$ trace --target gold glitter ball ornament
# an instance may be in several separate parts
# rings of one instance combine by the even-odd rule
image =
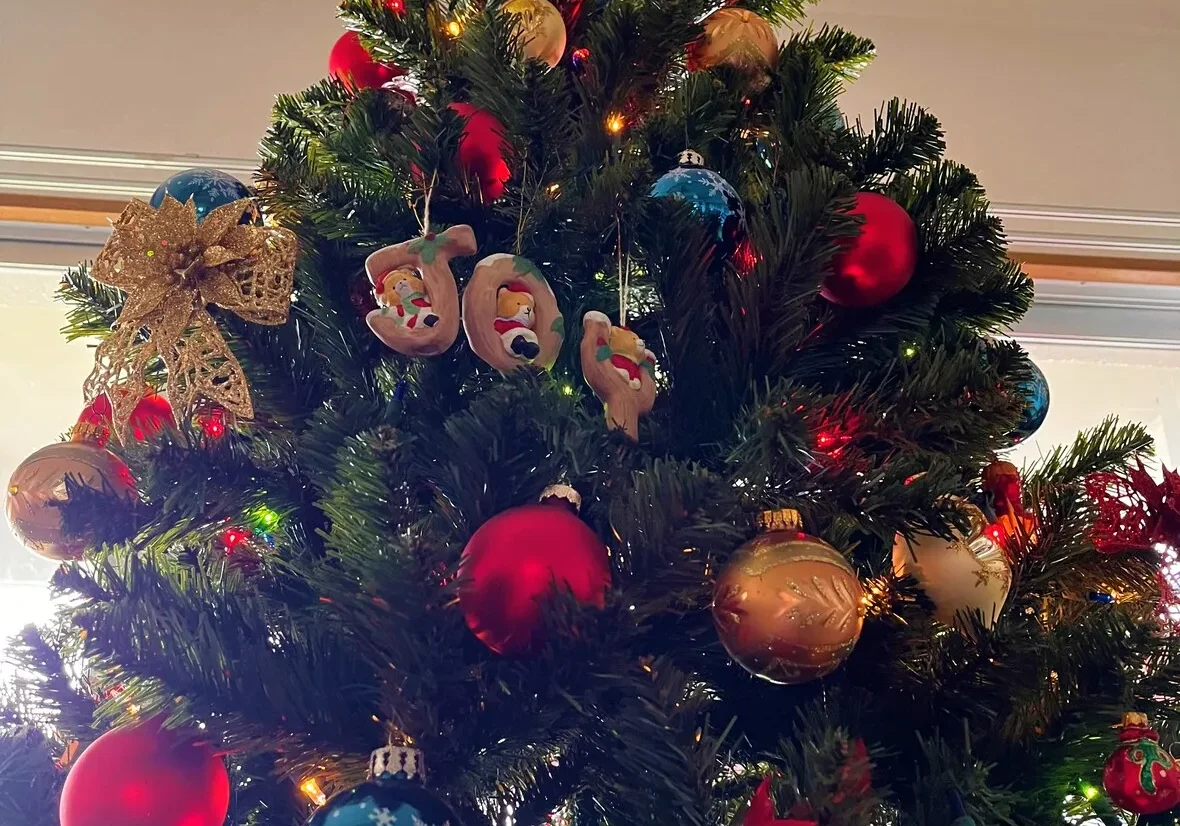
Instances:
[[[95,444],[84,442],[63,442],[41,448],[24,460],[13,473],[9,482],[6,505],[8,521],[15,537],[28,549],[43,557],[56,560],[79,559],[91,542],[87,536],[67,536],[64,531],[61,505],[68,501],[67,476],[76,484],[109,492],[131,499],[136,495],[134,480],[128,467],[113,453]]]
[[[927,534],[919,534],[909,543],[900,533],[896,537],[892,554],[894,574],[914,578],[935,606],[935,617],[942,623],[970,632],[972,624],[965,619],[976,612],[986,628],[992,627],[1005,602],[1012,583],[1011,568],[1003,549],[989,534],[985,517],[980,508],[963,501],[960,506],[969,518],[970,530],[966,535],[957,532],[951,540]]]
[[[559,63],[565,51],[567,36],[565,25],[559,10],[547,0],[508,0],[503,6],[504,11],[518,19],[521,38],[521,46],[526,57],[542,62],[552,69]]]
[[[864,592],[855,572],[839,552],[821,540],[802,531],[798,513],[789,509],[762,513],[763,531],[736,550],[717,578],[712,611],[718,634],[729,655],[750,673],[777,684],[797,684],[820,678],[834,671],[847,658],[859,638],[863,626]]]
[[[723,64],[759,77],[762,82],[757,85],[764,85],[766,74],[777,59],[778,49],[777,41],[773,28],[763,19],[749,10],[736,8],[722,8],[703,20],[704,34],[690,45],[688,54],[690,70],[707,70]]]

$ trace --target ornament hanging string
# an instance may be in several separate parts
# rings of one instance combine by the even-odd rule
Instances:
[[[423,215],[418,221],[420,225],[421,231],[423,236],[430,234],[430,207],[433,193],[437,180],[438,174],[437,169],[432,172],[430,183],[423,185],[424,196]]]
[[[617,269],[619,304],[619,326],[625,328],[627,324],[627,313],[630,295],[630,274],[631,264],[629,250],[624,256],[623,247],[623,235],[621,221],[621,207],[616,207],[616,241]]]

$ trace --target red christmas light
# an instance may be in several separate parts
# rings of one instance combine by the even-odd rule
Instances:
[[[386,8],[397,15],[403,14],[405,10],[405,5],[404,0],[386,0],[385,3]]]
[[[253,534],[249,529],[234,526],[226,529],[222,534],[221,539],[227,555],[231,555],[239,548],[252,538]]]
[[[225,411],[220,408],[216,408],[200,414],[197,421],[203,432],[209,439],[220,439],[226,433]]]

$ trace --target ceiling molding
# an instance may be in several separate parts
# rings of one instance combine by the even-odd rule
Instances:
[[[1010,247],[1014,254],[1043,254],[1059,256],[1132,258],[1180,263],[1180,214],[1107,210],[996,203],[991,206],[991,213],[1003,220]]]

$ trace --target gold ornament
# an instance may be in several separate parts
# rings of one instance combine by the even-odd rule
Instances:
[[[97,347],[95,367],[83,387],[88,401],[105,392],[112,400],[114,433],[121,438],[133,410],[146,391],[145,370],[156,357],[162,359],[167,370],[167,394],[179,419],[190,416],[198,399],[206,399],[245,419],[253,418],[253,407],[246,376],[206,307],[212,304],[256,324],[279,325],[288,317],[298,243],[289,230],[238,223],[252,204],[247,198],[216,208],[198,223],[195,206],[167,196],[158,210],[140,201],[132,201],[114,224],[112,234],[93,266],[93,279],[125,292],[124,305],[111,334]]]
[[[802,533],[799,514],[791,509],[763,512],[760,522],[764,531],[737,549],[718,576],[712,610],[719,637],[732,658],[752,674],[778,684],[799,684],[830,674],[846,659],[858,640],[863,626],[863,589],[853,569],[839,552],[818,538]]]
[[[724,8],[715,12],[703,21],[704,33],[689,49],[689,67],[695,70],[706,70],[724,64],[747,73],[764,76],[777,59],[778,47],[774,31],[771,25],[750,10],[735,8]]]
[[[564,22],[558,9],[547,0],[508,0],[503,6],[504,12],[518,17],[522,48],[526,57],[545,63],[551,69],[555,67],[561,59],[565,51],[567,36]]]
[[[950,540],[928,534],[918,534],[911,543],[900,534],[896,536],[892,554],[894,572],[899,576],[909,575],[916,580],[935,606],[935,617],[941,622],[969,632],[971,625],[963,622],[964,617],[978,612],[986,629],[992,627],[1005,601],[1012,583],[1011,568],[1002,547],[988,531],[986,519],[979,507],[960,501],[960,506],[969,518],[970,529],[967,535],[957,534]]]
[[[6,506],[9,523],[16,538],[29,549],[41,556],[56,560],[79,559],[90,543],[87,537],[68,536],[64,535],[61,504],[68,501],[66,477],[81,485],[110,492],[130,499],[135,496],[135,483],[127,466],[113,453],[92,443],[78,442],[64,442],[47,446],[33,453],[17,467],[10,478]]]

